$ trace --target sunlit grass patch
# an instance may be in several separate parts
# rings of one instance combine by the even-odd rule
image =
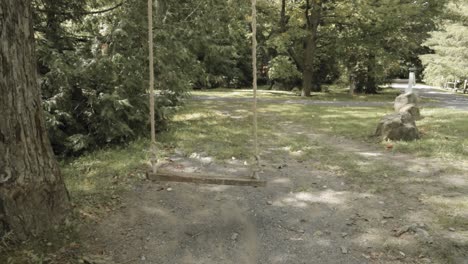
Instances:
[[[395,150],[408,153],[412,153],[423,156],[432,157],[438,157],[442,158],[464,160],[468,159],[468,112],[441,108],[430,108],[422,110],[422,114],[426,118],[416,123],[422,134],[422,139],[411,142],[397,142],[395,145]]]
[[[170,125],[170,129],[160,135],[159,140],[165,144],[170,144],[174,147],[182,151],[188,156],[193,153],[202,153],[207,156],[210,156],[219,160],[228,159],[234,157],[238,159],[247,159],[251,156],[253,143],[252,132],[252,117],[250,111],[251,106],[247,103],[233,103],[229,105],[218,104],[211,102],[197,102],[189,104],[176,115]],[[262,122],[259,126],[259,136],[272,133],[269,124]]]
[[[327,86],[324,86],[324,92],[312,92],[310,97],[300,97],[298,93],[293,91],[289,91],[267,90],[265,86],[258,90],[258,95],[260,98],[293,100],[310,100],[333,101],[352,101],[375,102],[391,102],[400,94],[399,90],[388,88],[381,88],[377,94],[360,94],[350,95],[347,88],[340,87],[335,85],[331,85]],[[217,88],[215,89],[195,90],[190,93],[195,96],[214,96],[222,98],[226,97],[233,98],[245,98],[252,97],[253,93],[252,89],[241,89]]]
[[[144,178],[145,164],[147,161],[147,151],[149,144],[149,140],[141,139],[119,148],[115,147],[96,151],[67,162],[67,161],[62,162],[62,169],[67,187],[74,202],[79,203],[83,202],[89,197],[93,197],[93,200],[106,199],[110,198],[114,192],[120,191],[126,189],[135,181]]]
[[[299,124],[306,127],[306,131],[309,129],[316,132],[339,135],[354,139],[367,139],[374,133],[378,120],[387,112],[391,109],[387,107],[357,107],[321,106],[293,104],[285,105],[271,105],[265,106],[265,113],[275,114],[269,118],[278,118],[278,115],[283,120],[289,121],[293,124]]]
[[[432,207],[438,218],[438,222],[443,228],[466,229],[468,228],[468,198],[466,195],[462,195],[455,197],[446,197],[439,195],[433,196],[426,197],[423,201]]]

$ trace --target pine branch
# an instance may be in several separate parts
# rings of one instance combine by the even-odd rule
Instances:
[[[94,11],[90,11],[74,12],[60,12],[43,9],[35,9],[39,12],[50,14],[67,15],[87,15],[100,14],[112,11],[120,7],[124,4],[124,1],[123,1],[118,4],[112,7],[106,9]]]

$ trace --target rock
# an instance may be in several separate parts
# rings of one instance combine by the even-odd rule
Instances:
[[[383,216],[383,219],[387,219],[394,218],[394,216],[390,214],[386,213],[388,214],[383,214],[382,218]]]
[[[413,93],[404,93],[395,98],[394,107],[395,112],[400,112],[400,109],[409,104],[414,104],[412,105],[418,106],[418,97]]]
[[[274,203],[271,201],[267,201],[267,205],[272,205]]]
[[[408,225],[396,230],[395,237],[399,237],[406,233],[414,234],[418,240],[419,240],[425,243],[432,244],[433,240],[428,231],[428,226],[422,223],[413,223],[415,224]]]
[[[195,152],[193,153],[189,156],[191,159],[198,159],[202,156],[201,155]]]
[[[449,231],[453,232],[457,231],[453,228],[452,227],[448,228],[449,230]]]
[[[433,244],[433,240],[429,233],[429,232],[422,228],[416,228],[416,237],[421,241],[428,244]]]
[[[169,187],[170,188],[165,189],[169,192],[171,192],[173,189]]]
[[[419,132],[416,126],[415,121],[411,114],[405,112],[403,113],[394,113],[386,115],[381,119],[379,123],[375,132],[375,136],[382,138],[382,140],[400,140],[409,141],[414,140],[419,138]]]
[[[213,158],[211,157],[204,157],[200,158],[201,163],[204,165],[209,165],[213,162]]]
[[[231,237],[231,240],[237,240],[239,234],[237,233],[233,233]]]
[[[342,246],[343,247],[340,247],[342,254],[347,254],[348,253],[348,249],[347,248]]]
[[[407,112],[412,116],[414,120],[421,120],[422,118],[419,108],[416,105],[412,104],[407,104],[399,109],[399,112],[402,113]]]

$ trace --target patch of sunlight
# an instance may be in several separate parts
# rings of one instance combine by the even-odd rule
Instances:
[[[99,174],[97,173],[101,171],[98,169],[92,169],[86,173],[85,176],[87,178],[93,178]]]
[[[353,242],[361,247],[374,247],[377,245],[382,245],[385,241],[384,235],[380,230],[374,228],[366,230],[366,232],[353,239]]]
[[[172,216],[171,215],[167,210],[160,209],[160,208],[144,206],[141,206],[142,211],[148,214],[161,216],[164,217],[168,218]]]
[[[324,119],[331,118],[343,118],[343,115],[335,114],[331,115],[333,114],[326,114],[328,115],[324,115],[320,116]]]
[[[285,184],[290,184],[291,182],[292,181],[288,178],[281,178],[273,180],[272,179],[271,183],[283,184],[287,185]]]
[[[199,187],[200,189],[212,192],[223,192],[231,188],[231,186],[215,185],[211,186],[203,186]]]
[[[436,209],[447,211],[447,210],[451,212],[451,214],[456,215],[465,215],[468,210],[468,197],[464,195],[460,195],[462,196],[454,197],[433,196],[427,197],[423,202],[431,204],[436,207]]]
[[[441,176],[441,181],[447,184],[447,185],[451,185],[457,187],[464,187],[468,186],[468,176],[460,175],[443,175],[445,176]]]
[[[329,189],[321,192],[302,192],[292,193],[287,196],[277,203],[276,204],[280,206],[290,206],[299,207],[303,208],[312,203],[343,204],[345,200],[345,195],[349,193],[345,192],[337,192]]]
[[[185,121],[200,120],[200,119],[209,117],[211,116],[207,113],[189,113],[185,114],[176,114],[173,118],[174,121]]]
[[[72,188],[78,191],[82,191],[87,192],[92,191],[96,189],[96,185],[94,181],[87,179],[84,180],[76,183],[75,184],[75,188]]]
[[[359,166],[370,166],[371,162],[367,161],[356,161],[356,164]]]
[[[432,221],[434,217],[431,212],[423,210],[418,211],[412,210],[413,211],[409,211],[405,216],[408,220],[408,222],[421,223],[427,223]]]
[[[375,157],[382,156],[382,153],[374,152],[358,152],[359,155],[367,157]]]
[[[448,239],[455,242],[459,245],[468,246],[468,231],[460,231],[454,232],[448,231],[450,232],[444,232],[443,236],[444,236]]]
[[[111,167],[115,170],[117,170],[119,171],[130,167],[134,165],[133,161],[131,160],[127,160],[123,161],[120,161],[112,162],[108,165]]]
[[[363,192],[365,193],[359,193],[357,194],[357,198],[361,198],[368,199],[374,197],[375,195],[371,193],[367,193]]]
[[[234,110],[234,112],[239,113],[250,114],[250,111],[249,110],[241,109],[238,109]]]
[[[437,183],[438,181],[434,179],[429,178],[413,177],[406,177],[406,176],[398,179],[398,182],[405,183],[417,183],[424,184],[433,183]]]
[[[279,149],[290,152],[291,150],[291,146],[284,146],[286,147],[282,147]]]
[[[247,117],[245,116],[241,116],[229,115],[229,118],[234,119],[242,119]]]
[[[292,151],[291,150],[290,155],[296,157],[300,157],[305,153],[301,150],[297,150],[299,151]]]
[[[408,165],[406,169],[409,171],[414,172],[423,172],[428,173],[432,171],[432,169],[426,164],[421,164],[413,163],[413,164],[409,166]]]
[[[88,168],[93,166],[100,165],[103,163],[101,160],[93,160],[87,161],[77,160],[73,162],[70,165],[81,167]]]
[[[324,247],[328,247],[332,245],[332,243],[330,239],[316,238],[314,238],[314,242],[319,245]]]

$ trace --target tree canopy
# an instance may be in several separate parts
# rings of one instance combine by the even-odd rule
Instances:
[[[447,13],[445,17],[441,22],[440,29],[432,32],[430,38],[423,43],[432,50],[431,54],[422,55],[421,58],[425,67],[424,73],[426,82],[435,85],[441,85],[448,80],[454,81],[468,78],[468,3],[464,1],[452,1],[447,7]]]
[[[128,141],[142,135],[148,127],[147,78],[147,28],[145,2],[137,0],[82,0],[78,1],[52,0],[34,0],[36,38],[42,93],[49,131],[55,151],[65,155],[75,155],[97,146]],[[337,82],[355,86],[358,93],[377,93],[379,85],[390,79],[406,73],[409,67],[421,65],[418,56],[428,50],[422,43],[439,52],[431,40],[425,41],[444,13],[446,0],[411,1],[407,0],[357,0],[353,1],[335,0],[258,0],[258,83],[274,89],[290,89],[301,86],[305,97],[312,91],[320,91],[322,85]],[[163,130],[165,121],[177,108],[191,89],[226,87],[236,88],[249,86],[251,82],[250,23],[250,2],[243,0],[221,0],[179,1],[155,0],[154,20],[156,87],[159,91],[156,104],[158,128]],[[425,77],[437,75],[429,65]],[[432,33],[433,37],[444,33]]]

